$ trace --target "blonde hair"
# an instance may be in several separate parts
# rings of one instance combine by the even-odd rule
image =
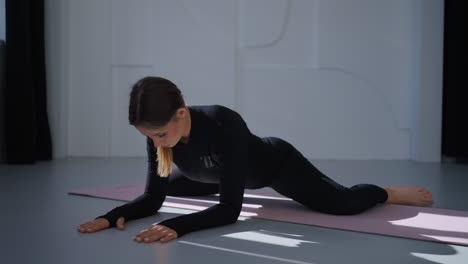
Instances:
[[[160,177],[164,177],[165,178],[169,176],[169,175],[172,171],[173,157],[173,153],[172,148],[168,147],[158,147],[157,150],[157,155],[158,169],[158,173]],[[174,122],[178,120],[177,115],[177,111],[172,118],[170,122]],[[186,103],[183,108],[187,109],[188,112],[188,106]]]
[[[168,177],[172,170],[173,156],[173,152],[171,148],[165,147],[158,147],[157,150],[157,155],[158,169],[158,173],[160,177],[164,177],[164,178]]]

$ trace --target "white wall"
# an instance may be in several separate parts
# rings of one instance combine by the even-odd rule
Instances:
[[[243,115],[252,131],[261,136],[278,136],[291,142],[310,159],[413,159],[425,161],[440,161],[441,76],[443,0],[230,0],[226,1],[202,0],[93,0],[75,1],[46,0],[47,51],[51,123],[56,156],[145,156],[144,140],[138,132],[127,124],[128,95],[131,84],[145,75],[156,75],[171,79],[181,88],[189,105],[204,104],[221,104],[235,109]]]

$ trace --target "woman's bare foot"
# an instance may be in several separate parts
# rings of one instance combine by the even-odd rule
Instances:
[[[389,186],[384,188],[387,192],[388,196],[386,203],[395,204],[400,204],[418,206],[428,206],[433,204],[434,202],[432,198],[432,194],[427,190],[423,188],[419,187],[401,186]]]

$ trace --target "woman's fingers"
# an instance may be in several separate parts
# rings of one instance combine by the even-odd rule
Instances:
[[[156,226],[153,226],[153,227],[143,230],[139,231],[141,232],[135,236],[134,239],[135,240],[138,242],[147,242],[149,237],[157,232]]]
[[[109,227],[109,223],[107,219],[101,218],[99,218],[92,221],[90,221],[78,226],[77,229],[80,232],[85,233],[89,233],[96,232]]]
[[[160,242],[165,243],[177,238],[177,234],[174,232],[169,232],[166,236],[160,239]]]
[[[78,231],[83,232],[85,232],[93,226],[94,225],[90,222],[87,222],[78,226]]]
[[[82,225],[78,227],[78,231],[84,233],[89,232],[93,229],[93,225],[92,224],[88,224],[86,225]]]
[[[94,232],[95,228],[95,225],[93,224],[87,224],[89,225],[82,226],[78,228],[78,232],[79,231],[83,233],[85,233]]]
[[[91,221],[87,223],[83,226],[86,228],[89,228],[94,226],[97,224],[93,221]]]
[[[161,228],[163,227],[155,229],[155,231],[151,233],[147,236],[144,239],[145,242],[152,242],[157,241],[167,236],[169,232],[168,228]]]
[[[78,228],[83,229],[85,229],[89,227],[90,225],[90,223],[88,222],[83,224],[82,224],[78,226]]]
[[[142,242],[149,243],[156,241],[160,241],[163,243],[170,241],[178,237],[177,233],[172,229],[165,226],[159,225],[155,225],[150,228],[143,230],[133,238],[138,242]],[[107,219],[99,218],[92,221],[87,222],[78,226],[77,228],[79,232],[86,233],[91,233],[96,232],[109,227],[109,223]],[[124,230],[125,226],[125,217],[121,217],[117,220],[116,225],[119,230]]]
[[[176,238],[177,238],[177,234],[174,230],[164,226],[160,225],[156,225],[148,229],[144,230],[143,230],[133,238],[138,242],[142,242],[149,243],[156,241],[167,242]]]

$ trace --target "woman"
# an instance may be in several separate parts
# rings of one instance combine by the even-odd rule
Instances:
[[[186,106],[179,88],[170,81],[159,77],[147,77],[138,81],[132,88],[129,107],[129,123],[147,138],[148,166],[147,180],[144,194],[134,200],[90,221],[78,226],[78,231],[85,233],[95,232],[110,227],[116,227],[123,231],[125,222],[155,214],[161,206],[166,195],[177,196],[220,194],[219,204],[202,211],[165,220],[137,234],[134,239],[139,242],[167,242],[190,232],[207,228],[235,223],[240,213],[243,199],[244,189],[255,189],[269,186],[279,193],[296,201],[313,210],[329,214],[348,215],[360,213],[380,203],[394,203],[421,206],[427,206],[433,203],[431,192],[419,187],[389,187],[383,188],[368,184],[362,184],[347,188],[340,185],[323,174],[316,168],[293,146],[280,138],[272,137],[261,138],[252,134],[241,116],[233,110],[219,105],[207,106]],[[172,169],[173,161],[178,167]]]

